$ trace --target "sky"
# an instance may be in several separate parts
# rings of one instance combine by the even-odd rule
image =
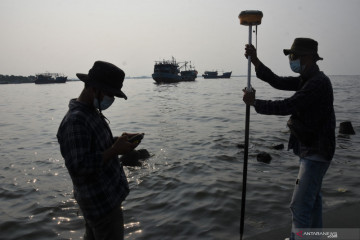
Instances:
[[[249,28],[239,24],[238,15],[243,10],[259,10],[263,12],[262,24],[258,26],[258,58],[279,75],[293,75],[289,67],[288,58],[284,56],[282,50],[291,47],[293,40],[297,37],[309,37],[319,41],[319,55],[325,59],[319,62],[320,69],[329,75],[359,75],[360,37],[359,25],[360,19],[360,0],[180,0],[23,0],[0,0],[0,74],[28,76],[43,72],[55,72],[62,73],[72,78],[76,78],[76,73],[87,73],[97,59],[113,63],[123,69],[127,76],[151,76],[155,61],[176,57],[178,62],[191,61],[201,75],[206,70],[232,71],[234,75],[247,75],[247,61],[244,56],[244,46],[248,41]],[[255,34],[252,41],[255,45]]]

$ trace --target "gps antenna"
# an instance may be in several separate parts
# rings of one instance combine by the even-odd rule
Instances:
[[[248,159],[249,132],[250,112],[250,105],[246,104],[246,109],[245,134],[244,158],[243,169],[243,174],[242,197],[241,211],[240,228],[240,240],[243,240],[244,226],[245,209],[246,193],[247,171]],[[247,11],[242,11],[238,16],[241,25],[249,26],[249,45],[253,44],[252,43],[252,26],[256,26],[261,24],[261,20],[264,14],[260,11],[254,10],[249,10]],[[250,92],[252,91],[251,82],[251,56],[248,56],[248,73],[247,86],[246,91]]]

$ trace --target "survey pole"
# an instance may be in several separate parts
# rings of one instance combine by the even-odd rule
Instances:
[[[240,240],[243,240],[244,226],[245,213],[246,193],[247,177],[248,159],[249,137],[250,123],[250,105],[246,103],[245,134],[244,155],[243,172],[242,195],[241,211],[240,226]],[[239,14],[240,24],[243,25],[249,26],[249,37],[248,44],[251,45],[252,43],[252,26],[261,24],[261,20],[263,16],[262,11],[252,10],[243,11]],[[251,82],[251,56],[248,56],[248,71],[247,86],[246,91],[250,92],[252,91]]]

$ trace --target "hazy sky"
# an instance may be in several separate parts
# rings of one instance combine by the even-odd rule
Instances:
[[[258,57],[279,75],[292,75],[287,58],[282,54],[282,49],[289,48],[296,37],[311,37],[319,42],[319,55],[325,59],[319,62],[320,67],[326,74],[360,74],[359,54],[360,32],[358,24],[360,23],[360,0],[180,0],[37,0],[0,0],[0,74],[15,75],[33,75],[40,72],[61,72],[73,78],[77,72],[87,73],[95,60],[103,60],[111,62],[122,68],[128,76],[152,75],[154,61],[175,57],[178,61],[191,60],[201,75],[206,70],[228,70],[237,75],[247,75],[247,62],[244,56],[244,45],[248,40],[248,27],[239,25],[238,14],[244,10],[261,10],[264,15],[262,24],[258,28]]]

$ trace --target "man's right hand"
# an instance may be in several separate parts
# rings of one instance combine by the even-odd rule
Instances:
[[[251,59],[251,61],[256,68],[260,65],[260,61],[257,56],[257,52],[254,46],[252,45],[246,44],[245,47],[245,56],[247,59],[250,55]]]
[[[114,148],[117,154],[118,155],[122,155],[127,153],[130,152],[136,148],[138,144],[132,143],[129,142],[129,136],[127,135],[123,135],[119,137],[118,137],[112,146],[112,148]]]
[[[124,136],[117,137],[113,145],[109,148],[103,152],[103,159],[105,162],[119,155],[123,155],[134,150],[137,146],[139,144],[128,142],[128,136],[126,135],[122,135]]]

